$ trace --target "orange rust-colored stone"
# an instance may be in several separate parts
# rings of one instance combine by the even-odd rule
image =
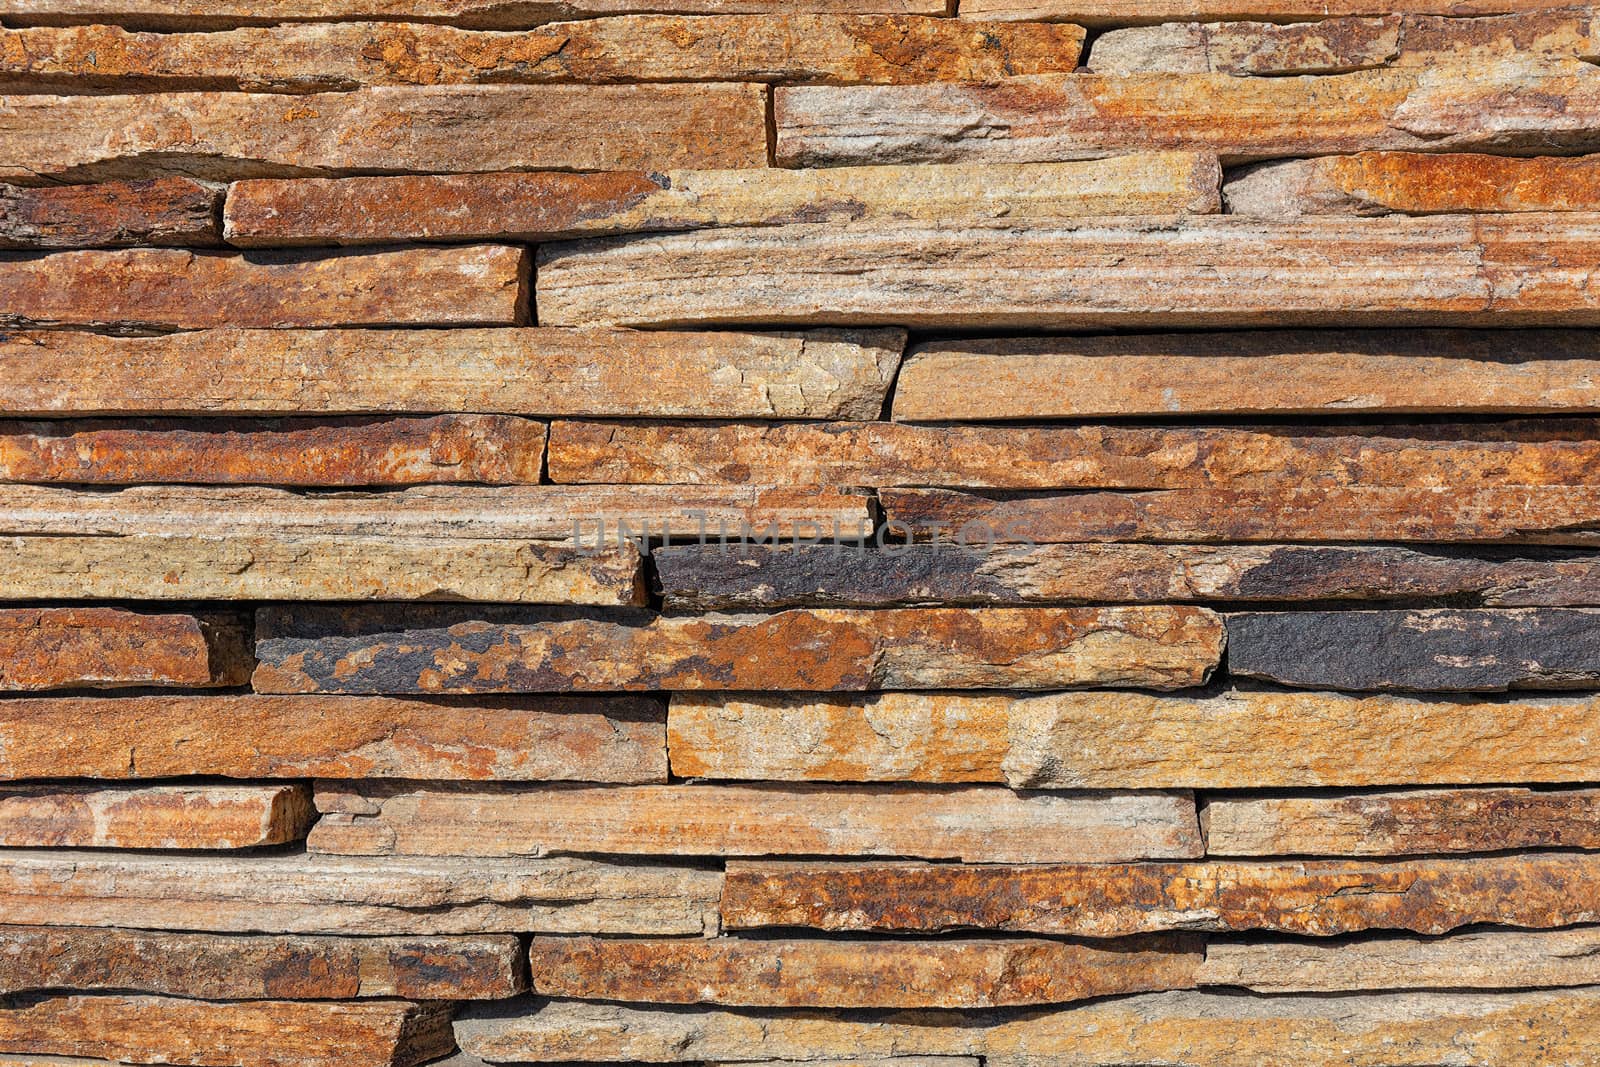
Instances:
[[[228,785],[154,786],[139,788],[102,788],[83,786],[36,786],[0,789],[0,847],[80,847],[147,849],[233,849],[278,845],[302,840],[315,818],[309,789],[301,785]]]
[[[222,191],[187,178],[175,177],[145,181],[115,182],[84,186],[32,187],[0,185],[0,248],[29,248],[54,249],[140,245],[210,246],[222,243],[219,220]],[[0,42],[1,56],[6,46]],[[7,31],[0,30],[0,41]]]
[[[157,686],[227,686],[244,684],[252,665],[246,637],[235,620],[199,618],[187,615],[152,615],[111,608],[68,608],[0,609],[0,691]]]

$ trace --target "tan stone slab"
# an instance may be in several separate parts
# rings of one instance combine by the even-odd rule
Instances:
[[[0,334],[0,399],[12,415],[127,414],[350,414],[459,411],[606,416],[876,419],[880,414],[906,338],[900,330],[681,333],[525,328],[425,330],[210,330],[133,339],[53,330]]]
[[[494,999],[512,996],[526,988],[519,940],[513,936],[352,938],[278,935],[245,936],[77,927],[0,926],[0,989],[9,994],[28,990],[130,991],[215,1000],[332,999],[397,996],[414,999]]]
[[[92,96],[13,95],[0,97],[0,179],[33,183],[155,177],[167,173],[215,180],[370,173],[447,172],[559,168],[584,169],[761,167],[767,160],[763,86],[700,82],[682,85],[569,86],[386,86],[287,99],[277,94],[206,92]]]
[[[218,217],[223,191],[186,178],[176,177],[146,181],[38,188],[0,184],[0,248],[36,248],[47,249],[149,245],[209,246],[222,243]],[[10,31],[0,30],[0,42]]]
[[[722,872],[651,865],[629,866],[572,859],[459,860],[268,855],[242,858],[225,855],[174,856],[65,850],[0,850],[0,901],[8,924],[32,926],[128,926],[224,933],[305,933],[359,935],[415,935],[537,932],[673,936],[715,933]]]
[[[1600,409],[1600,341],[1588,331],[1341,330],[1337,331],[1270,331],[942,341],[918,346],[907,358],[896,383],[893,418],[906,421],[1054,419],[1154,415],[1168,417],[1257,414],[1444,413],[1578,413]]]
[[[72,688],[181,687],[233,686],[245,683],[253,662],[247,646],[249,639],[236,620],[176,614],[143,614],[115,608],[61,607],[0,610],[0,691],[14,692]]]
[[[583,173],[550,172],[242,181],[231,185],[224,219],[229,243],[240,246],[378,244],[417,240],[515,239],[537,241],[576,236],[806,222],[913,219],[936,222],[1045,219],[1093,215],[1217,213],[1221,172],[1214,155],[1163,151],[1074,163],[941,165],[829,168],[799,171],[772,169]]]
[[[24,698],[0,701],[0,777],[7,779],[60,778],[130,779],[209,775],[237,778],[390,778],[549,781],[665,782],[667,772],[661,704],[641,697],[555,697],[462,701],[409,700],[383,697],[277,697],[252,695]]]
[[[0,846],[193,850],[243,849],[301,841],[316,818],[309,789],[303,785],[180,785],[127,788],[92,786],[25,786],[0,789]]]
[[[1589,754],[1588,740],[1600,735],[1600,701],[1584,695],[1511,700],[1235,690],[1199,697],[1102,692],[1039,695],[884,693],[863,697],[674,695],[669,713],[668,742],[674,774],[685,777],[819,781],[1003,782],[1017,789],[1248,788],[1486,784],[1503,782],[1574,783],[1596,780],[1599,762]]]
[[[1344,16],[1379,16],[1395,13],[1463,17],[1477,17],[1571,8],[1573,0],[1159,0],[1132,8],[1123,0],[963,0],[961,16],[982,20],[1069,20],[1096,26],[1157,23],[1193,19],[1216,21],[1256,19],[1274,22],[1312,21]]]
[[[743,1007],[816,1008],[981,1008],[1056,1003],[1107,995],[1193,987],[1201,959],[1199,938],[1146,938],[1092,945],[1038,939],[901,941],[755,940],[735,938],[657,940],[535,937],[530,954],[534,993],[546,996],[656,1004],[713,1004]]]
[[[575,853],[677,856],[883,856],[985,862],[1109,861],[1197,857],[1205,851],[1196,825],[1193,797],[1187,793],[1018,794],[995,788],[665,785],[630,788],[523,789],[377,783],[338,783],[318,786],[317,807],[323,813],[307,845],[311,852],[356,855],[518,856]]]

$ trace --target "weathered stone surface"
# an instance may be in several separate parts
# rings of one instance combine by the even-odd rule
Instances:
[[[0,400],[13,416],[61,414],[347,414],[452,411],[611,416],[875,419],[879,417],[906,338],[900,330],[681,333],[525,328],[428,330],[212,330],[133,339],[59,330],[0,334]]]
[[[799,786],[643,786],[635,788],[495,788],[385,783],[340,783],[318,786],[316,806],[323,813],[307,845],[312,852],[359,855],[519,856],[570,853],[752,857],[789,855],[910,857],[982,862],[1109,861],[1196,857],[1204,853],[1190,793],[1015,794],[1006,789]]]
[[[324,327],[377,325],[511,325],[527,320],[527,252],[510,246],[480,245],[457,248],[419,248],[326,254],[199,252],[175,249],[59,252],[48,256],[0,259],[0,285],[7,293],[0,328],[41,325],[137,329],[243,327]],[[215,366],[190,369],[215,375]]]
[[[461,482],[499,484],[538,483],[544,458],[545,425],[506,415],[442,415],[429,418],[269,423],[198,424],[192,421],[8,423],[0,425],[0,482],[124,485],[147,483],[261,484],[295,486],[379,486]]]
[[[270,693],[444,693],[647,690],[831,690],[1130,686],[1165,689],[1202,684],[1220,659],[1223,631],[1216,615],[1204,609],[1182,607],[978,610],[955,608],[884,610],[796,609],[771,615],[663,616],[641,611],[589,616],[559,609],[409,607],[404,610],[296,607],[264,608],[258,613],[256,691]]]
[[[17,95],[0,97],[0,179],[32,183],[152,177],[168,173],[219,180],[360,173],[448,172],[556,168],[587,169],[761,167],[767,160],[763,86],[699,83],[680,85],[573,86],[389,86],[287,99],[277,94],[208,92],[94,96]]]
[[[280,1001],[212,1002],[155,996],[62,994],[20,998],[0,1009],[0,1046],[47,1053],[183,1065],[241,1065],[245,1067],[414,1067],[453,1050],[449,1006],[399,1000],[334,1003]]]
[[[929,162],[1025,162],[1095,157],[1133,149],[1185,149],[1217,152],[1226,164],[1281,157],[1375,150],[1463,151],[1475,149],[1572,152],[1600,148],[1600,72],[1585,62],[1536,57],[1432,67],[1368,70],[1316,78],[1251,78],[1220,74],[1045,74],[984,84],[780,87],[776,89],[777,161],[787,167]]]
[[[1600,610],[1546,608],[1498,610],[1447,609],[1331,612],[1256,612],[1231,615],[1228,620],[1229,670],[1238,676],[1267,679],[1288,685],[1354,690],[1483,691],[1592,688],[1600,679]]]
[[[128,789],[79,785],[10,787],[0,790],[0,846],[150,849],[240,849],[302,841],[316,816],[309,789],[302,785],[228,785],[154,786]]]
[[[1600,343],[1592,333],[1576,331],[1271,331],[943,341],[918,346],[907,358],[896,383],[893,418],[910,421],[1027,419],[1254,414],[1480,412],[1582,412],[1600,408]]]
[[[1164,930],[1238,931],[1257,930],[1323,936],[1391,928],[1435,935],[1478,922],[1543,929],[1594,921],[1600,916],[1595,890],[1600,878],[1600,857],[1592,853],[1524,853],[1506,856],[1380,861],[1335,860],[1227,861],[1117,865],[896,865],[729,862],[720,910],[726,929],[787,926],[856,931],[934,931],[963,927],[1108,938]]]
[[[1213,939],[1207,943],[1199,980],[1203,986],[1239,986],[1265,993],[1322,992],[1394,989],[1497,989],[1600,985],[1600,928],[1580,927],[1547,931],[1490,930],[1459,933],[1440,939],[1384,938],[1323,944],[1303,941],[1247,943]]]
[[[64,607],[0,610],[0,691],[27,691],[72,688],[117,688],[147,686],[205,687],[241,685],[247,680],[252,664],[247,637],[235,619],[138,613],[114,608]]]
[[[857,1015],[834,1012],[745,1013],[638,1008],[564,1001],[518,1001],[468,1008],[456,1022],[457,1039],[467,1052],[495,1062],[785,1060],[849,1056],[860,1062],[890,1063],[904,1055],[978,1053],[1000,1067],[1138,1067],[1154,1063],[1215,1067],[1276,1062],[1289,1049],[1297,1062],[1318,1067],[1435,1067],[1443,1062],[1468,1067],[1499,1067],[1535,1055],[1541,1064],[1582,1067],[1597,1040],[1595,990],[1579,989],[1544,992],[1485,994],[1412,993],[1379,997],[1269,998],[1182,992],[1152,993],[1052,1011],[952,1017],[948,1012]]]
[[[1449,597],[1455,602],[1502,606],[1600,605],[1600,555],[1558,550],[1418,550],[1386,546],[1075,544],[959,546],[948,537],[940,544],[887,544],[878,550],[842,550],[832,545],[696,545],[658,548],[651,553],[667,611],[749,611],[801,606],[882,607],[927,604],[997,604],[1226,601],[1370,600]]]
[[[224,217],[229,241],[239,246],[373,244],[412,240],[473,240],[491,237],[539,241],[571,236],[807,222],[907,219],[931,221],[1047,219],[1088,215],[1217,213],[1221,174],[1215,155],[1164,151],[1071,163],[904,166],[840,168],[586,173],[546,172],[243,181],[231,186]]]
[[[549,325],[901,325],[928,329],[1009,328],[1028,329],[1419,325],[1563,326],[1600,324],[1600,297],[1586,287],[1588,266],[1600,255],[1600,215],[1567,213],[1477,216],[1263,219],[1236,215],[1059,220],[1022,225],[993,222],[950,227],[918,223],[805,224],[609,238],[546,245],[538,253],[539,320]]]
[[[1600,207],[1600,156],[1512,158],[1478,154],[1379,152],[1262,164],[1231,179],[1224,187],[1230,210],[1240,214],[1284,218],[1306,215],[1358,215],[1519,212],[1587,212]]]
[[[1600,848],[1600,791],[1584,789],[1547,791],[1504,787],[1477,789],[1423,789],[1376,793],[1286,796],[1217,796],[1209,798],[1202,814],[1209,855],[1235,856],[1300,855],[1388,855],[1494,851],[1549,847]]]
[[[1070,20],[1095,26],[1157,23],[1188,19],[1211,21],[1257,19],[1278,22],[1312,21],[1341,16],[1379,16],[1394,13],[1464,17],[1489,16],[1573,7],[1572,0],[1156,0],[1132,10],[1123,0],[964,0],[961,16],[988,21],[1033,20]],[[120,8],[129,0],[114,0]],[[82,3],[108,0],[75,0]]]
[[[186,178],[174,177],[156,180],[42,188],[0,185],[0,248],[74,248],[131,245],[173,245],[203,246],[220,244],[221,234],[218,219],[223,191]],[[0,30],[1,43],[9,31]],[[0,43],[0,57],[6,45]]]
[[[222,695],[105,698],[71,697],[0,700],[0,776],[9,779],[68,777],[127,779],[209,775],[237,778],[382,778],[663,782],[667,775],[662,708],[658,701],[637,697],[554,697],[470,701],[425,701],[375,697],[348,698]]]
[[[7,850],[0,853],[0,901],[8,924],[35,926],[129,926],[228,933],[306,933],[372,935],[542,932],[697,936],[717,929],[717,902],[723,875],[717,871],[649,865],[626,866],[571,859],[451,860],[270,855],[239,858],[222,855],[172,856],[63,850]]]
[[[521,974],[519,941],[512,936],[352,938],[301,936],[241,936],[95,928],[2,926],[0,930],[0,989],[7,993],[52,989],[128,991],[217,1000],[249,999],[337,999],[396,996],[413,999],[492,999],[512,996],[527,987]]]
[[[1508,700],[1232,690],[1199,698],[1101,691],[1033,696],[888,693],[856,698],[756,695],[721,698],[675,694],[669,714],[668,741],[674,774],[686,777],[842,781],[1003,782],[1020,789],[1237,788],[1588,782],[1598,777],[1589,742],[1600,736],[1600,701],[1587,696]]]
[[[950,19],[909,16],[851,16],[787,13],[697,16],[641,14],[543,25],[537,32],[483,32],[422,23],[370,22],[304,23],[203,33],[140,33],[103,25],[0,30],[0,84],[10,89],[53,87],[65,92],[99,89],[122,92],[183,89],[301,92],[343,91],[366,85],[421,85],[554,82],[791,81],[842,84],[985,80],[1075,69],[1085,32],[1075,25],[1038,23],[984,28]]]
[[[1094,946],[1036,939],[943,941],[750,940],[734,938],[662,940],[534,937],[530,954],[534,993],[546,996],[659,1004],[712,1004],[749,1007],[879,1008],[977,1008],[1056,1003],[1107,995],[1193,987],[1200,962],[1200,942],[1196,938],[1142,939]]]

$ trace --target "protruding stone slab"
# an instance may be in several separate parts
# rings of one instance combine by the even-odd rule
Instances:
[[[1244,613],[1228,617],[1231,673],[1303,687],[1364,690],[1501,691],[1511,689],[1574,689],[1594,687],[1600,680],[1600,611],[1579,609],[1433,610],[1407,611],[1303,612]]]
[[[8,850],[0,853],[0,900],[8,924],[32,926],[128,926],[227,933],[302,933],[368,935],[459,934],[534,932],[677,936],[715,932],[721,872],[651,865],[625,866],[570,859],[476,860],[381,859],[279,855],[239,858],[222,855],[173,856],[57,850]]]
[[[323,813],[307,845],[311,852],[362,855],[520,856],[571,853],[690,856],[884,856],[986,862],[1108,861],[1197,857],[1205,852],[1196,824],[1193,797],[1187,793],[1016,794],[1004,789],[754,785],[748,786],[674,785],[627,788],[494,788],[398,783],[341,783],[317,787],[317,807]]]
[[[142,614],[115,608],[0,609],[0,690],[13,692],[73,688],[119,688],[149,686],[196,687],[244,685],[253,664],[246,635],[236,620],[171,614]]]
[[[302,785],[180,785],[127,788],[60,785],[0,789],[0,846],[193,850],[242,849],[301,841],[316,818],[309,789]]]
[[[244,936],[70,927],[0,926],[0,989],[9,994],[32,990],[130,991],[215,1000],[336,999],[395,996],[413,999],[494,999],[512,996],[527,987],[520,966],[521,944],[512,936],[352,938],[277,935]]]
[[[656,1004],[714,1004],[742,1007],[811,1008],[982,1008],[1057,1003],[1105,995],[1193,987],[1201,961],[1199,938],[1143,939],[1091,945],[1037,939],[930,941],[753,940],[734,938],[661,940],[535,937],[530,952],[534,992],[546,996]]]
[[[169,249],[61,252],[41,257],[0,259],[0,285],[8,294],[0,326],[67,326],[157,329],[224,327],[321,327],[401,325],[470,326],[513,325],[527,320],[528,269],[525,250],[508,246],[481,245],[456,248],[418,248],[326,255],[291,253],[240,254]],[[189,369],[190,373],[216,374],[216,366]]]
[[[1213,21],[1252,19],[1276,22],[1312,21],[1341,16],[1379,16],[1393,13],[1463,17],[1497,16],[1509,13],[1571,8],[1571,0],[1159,0],[1132,10],[1121,0],[966,0],[961,16],[988,21],[1054,19],[1073,20],[1095,26],[1159,23],[1190,19]],[[129,0],[110,0],[124,5]]]
[[[222,243],[218,218],[223,191],[186,178],[176,177],[155,180],[37,188],[0,184],[0,248],[29,248],[52,249],[146,245],[208,246]],[[7,31],[0,31],[0,57],[5,55]]]
[[[153,177],[169,173],[216,180],[371,173],[417,173],[564,168],[584,170],[761,167],[767,161],[763,87],[756,85],[698,83],[677,85],[571,86],[395,86],[316,94],[291,100],[275,94],[205,92],[94,96],[13,95],[0,98],[0,180],[39,182]]]
[[[1185,607],[977,610],[955,608],[894,610],[796,609],[772,615],[661,616],[644,612],[584,615],[566,610],[420,607],[398,611],[368,608],[264,608],[258,613],[256,691],[268,693],[438,693],[654,690],[838,690],[972,688],[1046,689],[1080,686],[1133,686],[1164,689],[1202,684],[1220,659],[1223,633],[1217,616],[1203,609]]]
[[[412,240],[516,239],[541,241],[585,235],[874,219],[916,219],[928,221],[1047,219],[1089,215],[1217,213],[1221,173],[1215,155],[1164,151],[1073,163],[945,165],[841,168],[584,173],[546,172],[243,181],[230,187],[225,217],[229,242],[240,246],[378,244]]]
[[[1592,922],[1600,915],[1593,892],[1600,877],[1600,856],[1590,853],[1522,853],[1517,855],[1392,861],[1318,860],[1262,862],[1213,860],[1184,864],[990,866],[974,865],[867,865],[729,862],[721,916],[726,929],[786,926],[842,931],[937,931],[963,927],[1105,938],[1166,930],[1240,931],[1253,929],[1322,937],[1384,928],[1434,934],[1481,922],[1540,929]]]
[[[0,777],[129,779],[208,775],[238,778],[401,778],[454,780],[664,782],[668,776],[660,702],[642,697],[583,698],[563,696],[471,701],[413,700],[378,697],[285,697],[229,695],[107,698],[79,697],[26,698],[0,701]]]
[[[135,339],[53,330],[0,335],[0,398],[14,416],[62,414],[348,414],[457,411],[568,415],[736,418],[878,418],[906,338],[903,330],[825,330],[779,333],[680,333],[526,328],[429,330],[212,330]],[[637,373],[640,365],[653,368],[648,378]]]
[[[1033,696],[886,693],[863,697],[744,695],[726,698],[674,695],[667,735],[674,773],[686,777],[819,781],[1002,782],[1021,789],[1231,788],[1587,782],[1595,780],[1600,763],[1590,752],[1590,741],[1600,737],[1600,701],[1587,696],[1484,700],[1236,690],[1200,698],[1100,691]]]

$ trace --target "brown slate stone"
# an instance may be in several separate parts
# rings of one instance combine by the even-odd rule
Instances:
[[[661,703],[642,697],[551,697],[463,701],[431,701],[373,697],[275,697],[250,694],[104,698],[62,697],[0,700],[0,779],[81,778],[128,779],[212,775],[234,778],[394,778],[535,781],[665,782],[667,771]]]
[[[146,483],[259,484],[294,486],[393,486],[432,483],[539,483],[544,457],[545,425],[516,417],[468,414],[373,420],[209,424],[190,421],[6,423],[0,426],[0,482],[126,485]]]
[[[449,1006],[399,1000],[332,1003],[280,1001],[212,1002],[152,996],[63,994],[25,997],[0,1007],[0,1046],[54,1054],[203,1067],[238,1064],[242,1067],[414,1067],[453,1050]]]
[[[1354,794],[1309,794],[1297,796],[1213,796],[1201,811],[1209,855],[1233,856],[1302,855],[1389,855],[1495,851],[1519,849],[1600,847],[1600,790],[1582,789],[1544,791],[1515,787],[1473,789],[1426,789]]]
[[[878,419],[906,339],[903,330],[823,330],[774,333],[683,333],[524,328],[427,330],[211,330],[132,339],[58,330],[0,334],[0,400],[13,416],[112,414],[349,414],[462,411],[565,415],[741,418]],[[641,365],[653,368],[648,379],[637,372]]]
[[[658,940],[535,937],[530,952],[534,993],[545,996],[658,1004],[702,1004],[779,1008],[982,1008],[1058,1003],[1106,995],[1193,987],[1201,960],[1198,938],[1145,938],[1090,946],[1039,939],[935,941],[752,940],[735,938]]]
[[[513,996],[527,987],[522,975],[520,942],[514,936],[351,938],[300,936],[242,936],[94,928],[0,926],[0,990],[8,994],[32,990],[132,991],[212,1000],[333,999],[397,996],[412,999],[494,999]]]
[[[527,320],[527,252],[510,246],[480,245],[457,248],[418,248],[335,254],[198,252],[174,249],[61,252],[46,256],[0,259],[0,285],[8,294],[0,326],[74,326],[147,330],[233,326],[256,327],[326,327],[376,325],[512,325]]]
[[[980,862],[1118,861],[1147,858],[1190,858],[1203,854],[1192,796],[1186,792],[1017,795],[1006,789],[732,785],[674,785],[627,788],[524,788],[395,783],[319,784],[316,803],[322,814],[307,844],[311,852],[356,855],[527,856],[558,853],[756,857],[789,855],[910,857]]]
[[[1319,937],[1389,928],[1436,935],[1477,922],[1545,929],[1600,919],[1600,855],[1589,853],[1522,853],[1513,855],[1380,861],[1330,860],[1008,866],[903,864],[897,865],[729,862],[721,908],[723,926],[730,930],[777,926],[810,927],[834,931],[938,931],[962,927],[1092,937],[1110,937],[1171,930],[1224,932],[1254,929]]]
[[[1213,789],[1590,782],[1600,776],[1589,742],[1600,737],[1600,700],[1584,695],[1510,700],[1270,691],[1230,691],[1196,697],[1101,691],[1042,695],[881,693],[865,697],[674,695],[669,713],[668,744],[674,773],[684,777],[822,781],[1004,782],[1016,789]]]
[[[564,168],[585,169],[761,167],[767,160],[763,86],[698,82],[684,85],[568,86],[389,86],[288,98],[275,94],[204,92],[98,96],[0,95],[0,179],[33,183],[155,177],[167,173],[225,181],[243,178]]]
[[[225,933],[310,933],[360,936],[539,932],[567,934],[701,935],[716,932],[721,871],[648,865],[628,866],[571,859],[470,860],[296,856],[171,855],[60,850],[0,850],[0,902],[8,924],[34,926],[130,926]]]
[[[302,785],[228,785],[174,785],[133,788],[98,787],[92,785],[15,787],[0,789],[0,846],[193,850],[243,849],[301,841],[316,818],[309,789]]]
[[[172,245],[205,246],[221,244],[219,217],[223,191],[181,176],[156,180],[42,188],[0,185],[0,248],[60,249],[136,245]],[[0,30],[0,42],[8,31]]]
[[[544,172],[242,181],[231,185],[224,214],[228,241],[239,246],[378,244],[416,240],[553,239],[586,235],[810,222],[906,219],[940,221],[1005,219],[1020,220],[1099,215],[1217,213],[1221,172],[1215,155],[1162,151],[1073,163],[944,165],[841,168],[582,173]]]
[[[200,687],[244,685],[252,666],[247,636],[234,619],[144,614],[114,608],[60,607],[32,609],[15,608],[0,610],[0,691],[29,691],[74,688],[116,688],[146,686]]]
[[[944,341],[919,346],[907,357],[896,384],[893,418],[907,421],[1048,419],[1156,415],[1167,417],[1252,414],[1460,413],[1574,413],[1600,409],[1600,342],[1591,331],[1340,330],[1327,332],[1269,331]]]
[[[1159,23],[1190,19],[1217,21],[1253,19],[1276,22],[1312,21],[1341,16],[1380,16],[1393,13],[1464,17],[1476,17],[1572,8],[1573,0],[1155,0],[1131,10],[1125,0],[965,0],[961,7],[961,16],[985,21],[1040,20],[1069,20],[1096,26]],[[114,3],[125,6],[130,0],[75,0],[79,3]]]
[[[256,691],[268,693],[441,693],[648,690],[835,690],[973,688],[1045,689],[1084,686],[1131,686],[1166,689],[1202,684],[1220,659],[1223,639],[1219,618],[1205,609],[1180,607],[979,610],[950,608],[884,610],[796,609],[772,615],[662,616],[647,612],[619,612],[597,617],[571,611],[429,606],[394,609],[295,606],[258,612]]]

